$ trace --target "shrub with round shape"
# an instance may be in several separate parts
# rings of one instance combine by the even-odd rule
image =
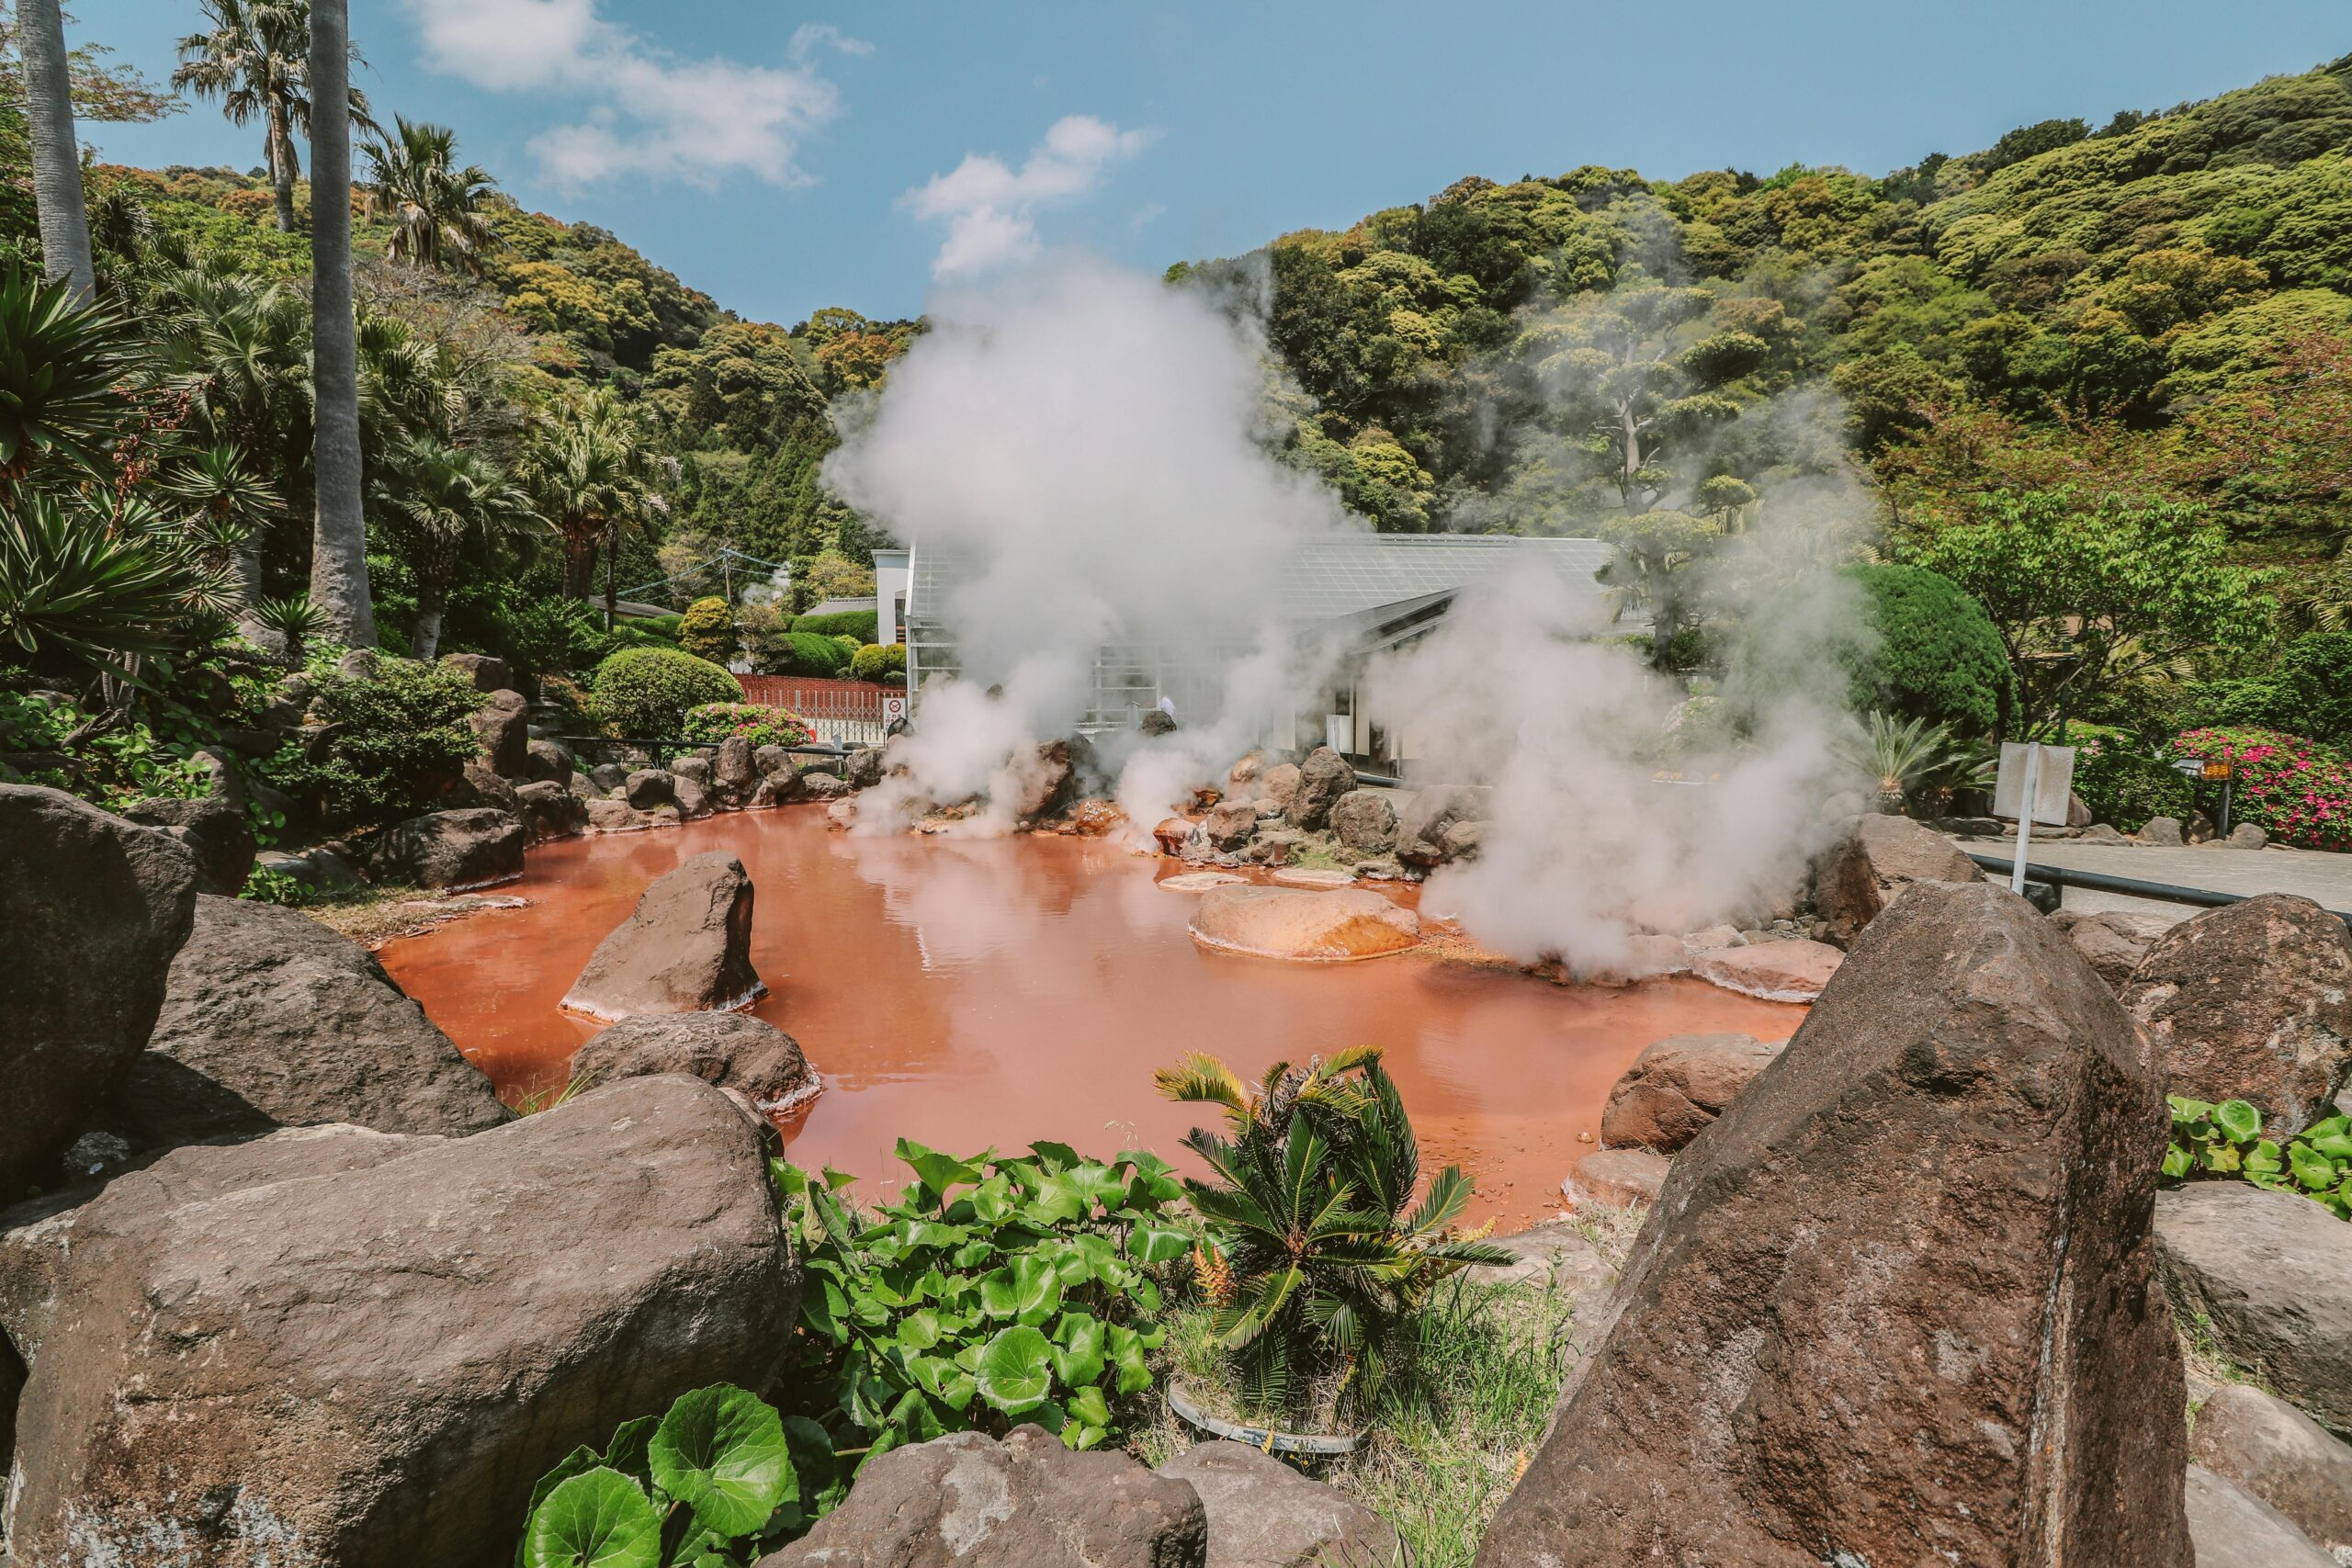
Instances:
[[[2150,755],[2146,748],[2136,746],[2122,729],[2079,724],[2070,727],[2069,739],[2075,750],[2073,786],[2098,820],[2132,831],[2158,815],[2184,819],[2195,809],[2194,786],[2163,758]]]
[[[726,599],[710,595],[694,602],[679,620],[677,633],[679,647],[687,653],[714,663],[722,663],[735,649],[738,638],[734,617]]]
[[[841,677],[850,664],[851,654],[831,636],[797,630],[785,635],[780,640],[777,673],[802,675],[821,678]]]
[[[738,736],[749,739],[754,748],[770,745],[806,745],[813,737],[813,730],[805,719],[786,710],[750,703],[726,702],[701,705],[685,712],[680,733],[686,739],[716,744]]]
[[[599,665],[591,682],[596,717],[615,735],[664,738],[675,734],[687,710],[706,704],[737,702],[742,697],[740,683],[723,668],[679,650],[662,649],[629,649],[613,654]]]
[[[2011,702],[2011,673],[2000,635],[1981,605],[1951,579],[1923,567],[1875,564],[1847,568],[1844,574],[1860,588],[1862,621],[1876,637],[1835,639],[1833,655],[1849,673],[1856,710],[1881,710],[1946,725],[1957,734],[1974,736],[1997,728]]]
[[[906,670],[906,648],[902,645],[866,644],[859,649],[850,663],[850,673],[853,679],[877,683],[904,684]]]

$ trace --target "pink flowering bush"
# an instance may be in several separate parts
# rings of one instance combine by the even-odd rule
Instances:
[[[2274,840],[2298,848],[2352,852],[2352,764],[2339,752],[2306,739],[2277,731],[2249,728],[2215,728],[2187,731],[2171,743],[2174,755],[2205,761],[2228,758],[2237,766],[2233,799],[2233,819],[2259,824]],[[2204,787],[2209,812],[2216,791],[2210,785]]]
[[[814,732],[806,720],[788,711],[756,704],[719,702],[697,705],[685,712],[681,729],[685,739],[714,744],[739,735],[750,740],[752,746],[808,744]]]

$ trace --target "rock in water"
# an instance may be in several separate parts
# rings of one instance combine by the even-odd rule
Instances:
[[[2247,1490],[2285,1515],[2313,1541],[2326,1547],[2352,1546],[2352,1449],[2291,1405],[2247,1384],[2227,1384],[2217,1390],[2199,1411],[2191,1435],[2191,1454],[2206,1468]]]
[[[2149,949],[2121,996],[2125,1008],[2149,1036],[2172,1093],[2211,1101],[2242,1097],[2263,1111],[2267,1132],[2282,1138],[2325,1115],[2352,1063],[2352,937],[2343,922],[2306,897],[2268,894],[2203,912],[2177,925]]]
[[[550,782],[567,787],[571,784],[575,770],[574,757],[569,747],[560,741],[549,739],[535,739],[527,742],[526,769],[530,780]]]
[[[799,1281],[774,1208],[760,1125],[715,1089],[670,1076],[633,1080],[462,1141],[380,1134],[352,1127],[287,1130],[249,1145],[182,1148],[71,1210],[31,1224],[23,1209],[0,1223],[0,1325],[29,1363],[19,1414],[8,1545],[18,1568],[177,1562],[235,1568],[500,1568],[510,1560],[534,1482],[575,1444],[605,1444],[621,1421],[662,1411],[678,1393],[718,1381],[765,1389],[793,1327]]]
[[[1817,914],[1828,925],[1831,940],[1842,945],[1851,942],[1908,884],[1918,881],[1974,882],[1984,879],[1982,871],[1951,840],[1919,822],[1902,817],[1866,814],[1856,818],[1850,832],[1815,860],[1811,874],[1811,900]]]
[[[281,1125],[350,1122],[381,1132],[464,1134],[499,1125],[510,1118],[490,1084],[360,946],[295,910],[230,898],[199,897],[189,939],[172,964],[165,998],[147,1049],[135,1061],[102,1123],[138,1148],[169,1147],[222,1135],[249,1134]]]
[[[762,776],[754,764],[752,743],[747,737],[736,735],[721,741],[712,767],[712,785],[720,801],[729,808],[739,809],[747,805]]]
[[[1782,1043],[1765,1043],[1746,1033],[1672,1035],[1645,1048],[1611,1090],[1601,1118],[1600,1141],[1609,1147],[1642,1147],[1670,1154],[1682,1148],[1716,1119],[1734,1099],[1782,1050]]]
[[[752,964],[749,950],[753,911],[753,886],[737,856],[713,851],[693,857],[649,886],[631,916],[602,942],[561,1004],[566,1009],[615,1021],[637,1015],[729,1010],[748,1005],[768,989]]]
[[[1391,1565],[1402,1560],[1401,1543],[1394,1527],[1344,1492],[1307,1477],[1266,1452],[1238,1442],[1222,1440],[1197,1444],[1159,1467],[1159,1476],[1188,1483],[1199,1495],[1207,1519],[1206,1568],[1308,1568],[1321,1564]]]
[[[519,818],[500,808],[478,807],[430,813],[395,825],[379,836],[369,856],[369,874],[377,880],[427,888],[462,890],[510,880],[522,874],[526,831]]]
[[[848,1498],[802,1540],[759,1560],[757,1568],[1205,1568],[1207,1524],[1201,1498],[1189,1483],[1156,1475],[1123,1451],[1074,1452],[1036,1425],[1023,1425],[1000,1441],[969,1430],[888,1451],[867,1461]]]
[[[243,891],[256,855],[256,841],[243,810],[221,795],[188,799],[163,797],[140,800],[124,808],[121,815],[129,821],[165,829],[187,848],[196,860],[201,880],[200,891],[232,897]]]
[[[2231,1360],[2256,1371],[2266,1382],[2331,1427],[2352,1431],[2352,1226],[2301,1193],[2265,1190],[2238,1180],[2193,1182],[2158,1196],[2155,1223],[2165,1289],[2177,1308],[2204,1319],[2207,1331]]]
[[[591,803],[551,779],[526,783],[515,788],[516,807],[533,843],[576,835],[587,829]]]
[[[1419,940],[1419,916],[1374,892],[1345,888],[1309,891],[1249,885],[1215,887],[1204,895],[1190,924],[1193,935],[1206,945],[1266,957],[1327,961],[1373,957],[1413,947]]]
[[[1352,769],[1346,760],[1329,747],[1317,747],[1299,765],[1295,786],[1286,804],[1286,817],[1293,826],[1309,830],[1322,829],[1340,797],[1356,787]],[[1274,795],[1275,775],[1281,769],[1269,773],[1267,794]]]
[[[816,1097],[822,1087],[795,1039],[763,1021],[742,1013],[692,1012],[636,1017],[617,1023],[587,1040],[569,1069],[574,1086],[583,1090],[635,1077],[683,1072],[718,1087],[740,1091],[762,1111],[777,1112]]]
[[[1355,788],[1341,795],[1331,808],[1329,819],[1330,829],[1344,846],[1376,856],[1390,852],[1399,840],[1397,818],[1384,791],[1369,788]]]
[[[1796,939],[1747,944],[1704,952],[1690,961],[1692,972],[1718,987],[1764,999],[1787,1002],[1809,1002],[1818,996],[1840,967],[1844,956],[1837,948],[1809,940]]]
[[[2066,1563],[2071,1568],[2190,1568],[2180,1480],[2186,1460],[2183,1378],[2173,1324],[2154,1279],[2150,1219],[2167,1119],[2160,1085],[2116,998],[2042,918],[2001,887],[1981,884],[1914,886],[1873,922],[1787,1048],[1676,1161],[1629,1259],[1606,1339],[1572,1375],[1549,1437],[1484,1541],[1479,1564],[1673,1562],[1797,1568],[1837,1562]]]
[[[160,832],[123,821],[57,790],[0,784],[0,926],[9,952],[0,968],[0,1202],[51,1179],[53,1164],[143,1049],[164,998],[168,967],[189,931],[198,881],[198,863],[186,847]]]
[[[1245,847],[1256,830],[1257,819],[1252,802],[1227,799],[1211,809],[1202,822],[1202,829],[1209,843],[1217,850],[1230,852]]]

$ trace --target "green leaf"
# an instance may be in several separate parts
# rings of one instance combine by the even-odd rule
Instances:
[[[996,1224],[1010,1217],[1016,1206],[1017,1199],[1011,1181],[1000,1173],[989,1177],[967,1194],[975,1219],[983,1224]]]
[[[978,1181],[981,1174],[972,1165],[901,1137],[894,1147],[896,1157],[911,1167],[930,1191],[944,1198],[951,1188]]]
[[[1112,1325],[1108,1329],[1111,1365],[1115,1369],[1115,1391],[1123,1396],[1142,1393],[1151,1385],[1151,1375],[1146,1352],[1148,1348],[1140,1335],[1121,1325]]]
[[[1061,1284],[1053,1262],[1035,1253],[1020,1254],[979,1282],[981,1309],[990,1317],[1014,1317],[1025,1323],[1042,1322],[1060,1301]]]
[[[939,1342],[943,1332],[940,1316],[935,1311],[925,1308],[912,1312],[899,1321],[897,1335],[898,1342],[909,1349],[920,1351],[931,1348]]]
[[[659,1425],[659,1417],[646,1416],[629,1420],[617,1428],[605,1451],[604,1463],[650,1486],[652,1483],[648,1452],[650,1440]]]
[[[574,1475],[554,1487],[532,1512],[524,1538],[524,1568],[661,1568],[661,1524],[652,1504],[637,1483],[616,1471],[600,1467]]]
[[[1096,1386],[1081,1387],[1067,1403],[1068,1412],[1078,1421],[1091,1427],[1107,1428],[1112,1421],[1107,1402],[1101,1388]]]
[[[2193,1168],[2193,1156],[2180,1145],[2176,1143],[2167,1147],[2162,1159],[2162,1174],[2165,1179],[2177,1180],[2187,1178]]]
[[[2214,1107],[2211,1120],[2233,1143],[2245,1143],[2257,1137],[2262,1128],[2262,1117],[2257,1108],[2244,1100],[2231,1099]]]
[[[2334,1186],[2337,1179],[2334,1163],[2300,1142],[2290,1145],[2287,1153],[2297,1184],[2310,1190],[2320,1191]]]
[[[1053,1142],[1038,1142],[1031,1144],[1030,1148],[1046,1172],[1049,1175],[1066,1170],[1081,1163],[1081,1157],[1069,1145]]]
[[[537,1512],[547,1495],[563,1482],[598,1467],[601,1460],[594,1450],[582,1445],[576,1447],[536,1483],[526,1512],[526,1519]],[[524,1542],[518,1541],[514,1556],[518,1568],[524,1560]]]
[[[680,1396],[662,1420],[648,1449],[654,1481],[665,1494],[689,1506],[698,1523],[730,1539],[762,1531],[781,1501],[797,1493],[781,1418],[774,1408],[748,1392],[729,1384],[718,1384]]]
[[[1074,1388],[1094,1383],[1102,1375],[1105,1362],[1105,1326],[1101,1320],[1086,1313],[1067,1313],[1058,1320],[1054,1336],[1057,1347],[1054,1355],[1055,1369],[1064,1383]]]
[[[1192,1237],[1187,1232],[1172,1227],[1138,1223],[1130,1229],[1127,1240],[1128,1254],[1136,1262],[1148,1266],[1168,1262],[1184,1256],[1192,1247]]]
[[[976,1375],[977,1392],[989,1404],[1008,1415],[1018,1415],[1035,1410],[1045,1400],[1051,1385],[1051,1348],[1045,1336],[1035,1327],[1018,1324],[1000,1331],[982,1349]]]

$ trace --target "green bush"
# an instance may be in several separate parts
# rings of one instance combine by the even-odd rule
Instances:
[[[2190,689],[2187,703],[2201,725],[2247,727],[2290,731],[2334,747],[2352,744],[2352,633],[2310,633],[2296,639],[2280,651],[2273,667],[2260,675],[2205,682]]]
[[[600,616],[581,601],[565,597],[539,598],[494,614],[496,637],[486,639],[513,662],[520,673],[571,675],[593,670],[617,644],[601,629]]]
[[[825,615],[805,615],[794,618],[789,628],[796,632],[807,632],[828,637],[846,635],[854,637],[861,645],[874,642],[877,637],[878,613],[871,610],[830,613]]]
[[[807,745],[814,734],[805,720],[787,711],[757,704],[736,702],[702,705],[687,711],[683,719],[681,733],[685,739],[715,744],[739,736],[749,739],[755,748],[766,745]]]
[[[595,717],[615,736],[664,738],[675,735],[686,711],[705,704],[741,701],[741,684],[723,668],[673,649],[628,649],[611,655],[597,667],[590,685]]]
[[[831,637],[795,630],[784,636],[775,652],[775,673],[835,679],[845,673],[853,654]]]
[[[902,645],[868,644],[860,648],[852,659],[848,672],[854,679],[874,682],[904,684],[906,670],[906,648]]]
[[[2164,1179],[2176,1182],[2198,1176],[2237,1176],[2263,1189],[2295,1192],[2319,1201],[2339,1218],[2352,1219],[2352,1120],[2339,1114],[2321,1120],[2282,1145],[2264,1135],[2260,1109],[2240,1099],[2215,1104],[2167,1095],[2173,1133],[2160,1168]]]
[[[435,808],[478,749],[468,720],[481,699],[468,678],[447,667],[379,655],[371,675],[358,678],[312,665],[316,708],[328,728],[316,745],[291,742],[260,767],[264,775],[278,788],[312,806],[326,827],[390,824]]]
[[[2194,808],[2194,784],[2162,758],[2151,755],[2121,730],[2075,723],[2069,728],[2069,739],[2076,750],[2073,786],[2097,819],[2131,832],[2158,815],[2185,819]]]
[[[682,650],[710,662],[723,664],[737,648],[737,634],[733,615],[726,600],[716,595],[696,600],[678,621],[677,640]]]
[[[1880,710],[1943,725],[1961,736],[1982,736],[2002,726],[2011,703],[2012,682],[2005,647],[1985,611],[1951,580],[1926,568],[1883,564],[1849,567],[1844,573],[1862,589],[1862,619],[1875,637],[1833,639],[1834,654],[1849,674],[1856,711]]]

